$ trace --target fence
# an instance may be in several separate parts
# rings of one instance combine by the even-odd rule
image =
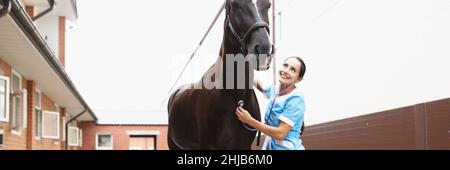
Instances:
[[[418,104],[406,107],[381,112],[355,117],[335,121],[306,127],[305,133],[302,135],[303,143],[307,149],[366,149],[370,150],[375,149],[421,149],[450,149],[450,98],[441,100]]]

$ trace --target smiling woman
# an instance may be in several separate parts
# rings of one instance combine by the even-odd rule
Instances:
[[[279,71],[279,81],[280,85],[278,87],[272,86],[264,87],[259,80],[256,80],[255,84],[259,90],[265,94],[271,101],[265,114],[265,124],[251,117],[249,112],[241,107],[236,108],[236,116],[242,121],[254,127],[272,138],[266,138],[263,149],[270,150],[303,150],[305,149],[299,136],[303,133],[304,127],[304,119],[305,105],[303,95],[299,93],[295,84],[303,80],[306,70],[306,66],[303,60],[298,57],[290,57],[285,60],[282,67]]]

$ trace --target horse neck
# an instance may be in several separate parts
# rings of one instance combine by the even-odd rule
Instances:
[[[226,66],[224,65],[225,61],[226,54],[237,54],[242,53],[241,48],[240,50],[240,45],[237,40],[234,39],[234,37],[228,27],[227,26],[224,32],[225,32],[223,39],[220,55],[220,59],[216,60],[216,64],[220,64],[221,66],[219,79],[220,79],[223,86],[224,87],[226,87],[226,80],[225,76],[226,70]],[[227,89],[223,90],[224,93],[228,95],[235,96],[239,98],[253,94],[252,92],[253,90],[252,84],[253,84],[252,80],[245,83],[245,89]],[[247,77],[248,76],[253,77],[255,71],[251,70],[246,70]],[[234,76],[233,75],[234,82],[236,82],[238,77]],[[220,62],[222,63],[217,63]]]

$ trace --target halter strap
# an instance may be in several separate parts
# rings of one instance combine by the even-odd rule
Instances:
[[[226,9],[226,21],[225,25],[229,27],[231,31],[235,38],[239,40],[240,46],[242,53],[247,53],[246,46],[246,44],[248,40],[253,32],[260,28],[265,28],[268,33],[270,34],[270,30],[269,25],[265,22],[257,22],[252,25],[245,33],[243,37],[240,36],[233,25],[230,19],[230,10],[229,3],[227,0]]]

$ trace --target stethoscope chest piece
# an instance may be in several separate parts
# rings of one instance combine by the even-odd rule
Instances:
[[[239,100],[237,104],[239,108],[240,107],[243,107],[244,105],[244,100]]]

